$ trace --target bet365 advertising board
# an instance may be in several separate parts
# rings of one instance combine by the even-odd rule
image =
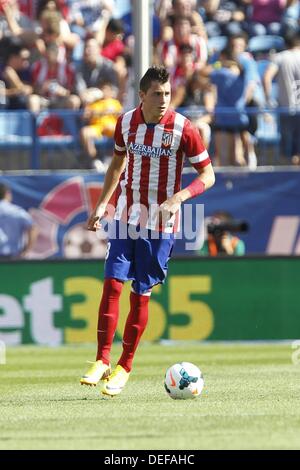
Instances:
[[[166,284],[154,288],[150,303],[150,320],[143,339],[148,341],[167,340],[271,340],[300,338],[299,290],[300,258],[247,258],[171,260],[169,274]],[[96,340],[98,306],[103,284],[103,260],[72,261],[29,261],[0,263],[0,339],[7,345],[25,344],[56,345],[68,343],[90,343]],[[120,340],[129,308],[130,283],[126,283],[122,296],[120,308],[121,315],[115,340]]]

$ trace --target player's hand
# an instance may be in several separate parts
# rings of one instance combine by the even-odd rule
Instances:
[[[175,213],[180,209],[181,203],[176,196],[177,195],[175,195],[163,202],[159,207],[159,223],[164,226],[166,225],[166,224]]]
[[[87,229],[91,231],[95,231],[101,228],[101,222],[100,224],[101,219],[105,216],[106,212],[106,205],[100,205],[96,208],[90,216],[88,220],[87,227]]]

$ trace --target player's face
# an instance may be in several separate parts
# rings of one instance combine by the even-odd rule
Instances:
[[[146,93],[141,91],[140,96],[142,103],[142,108],[144,116],[147,122],[158,122],[163,116],[166,112],[169,106],[171,97],[171,87],[169,82],[162,84],[156,81],[153,81],[150,88],[148,89]]]

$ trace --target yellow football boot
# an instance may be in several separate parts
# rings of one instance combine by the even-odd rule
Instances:
[[[107,377],[102,386],[101,390],[102,394],[111,396],[115,396],[121,393],[121,392],[125,386],[129,378],[130,373],[126,372],[126,371],[122,366],[118,365],[117,365],[115,370]]]
[[[81,377],[80,382],[80,383],[85,385],[96,386],[100,380],[102,380],[109,376],[111,372],[111,366],[103,363],[102,360],[99,360],[95,362],[90,363],[92,364],[86,373]]]

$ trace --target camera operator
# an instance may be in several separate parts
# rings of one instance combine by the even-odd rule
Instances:
[[[248,229],[248,225],[245,221],[235,220],[230,213],[223,211],[219,211],[214,213],[212,217],[211,217],[207,226],[207,238],[204,243],[203,246],[199,252],[200,255],[207,256],[216,256],[220,255],[231,256],[241,256],[245,254],[245,243],[234,233],[239,232],[246,232]]]

